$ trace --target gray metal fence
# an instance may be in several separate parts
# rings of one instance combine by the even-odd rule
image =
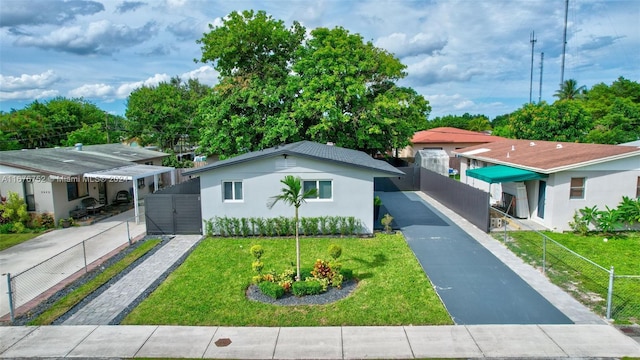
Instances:
[[[139,227],[134,217],[121,222],[100,232],[40,263],[16,274],[5,273],[8,303],[6,308],[0,309],[1,314],[9,313],[11,322],[15,322],[15,317],[27,311],[48,296],[48,292],[66,280],[75,276],[89,271],[92,263],[96,262],[119,247],[130,245],[133,237],[130,227]]]
[[[576,252],[520,221],[496,209],[491,209],[493,218],[500,218],[502,226],[499,238],[513,251],[529,263],[538,268],[553,282],[560,286],[581,302],[597,313],[609,319],[620,321],[640,322],[640,275],[616,275],[614,267],[607,268]],[[519,236],[517,244],[509,234],[514,223],[518,229],[529,232],[524,236]]]

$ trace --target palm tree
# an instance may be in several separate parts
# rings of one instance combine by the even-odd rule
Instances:
[[[271,209],[278,201],[282,201],[287,204],[295,207],[295,229],[296,249],[297,281],[301,280],[300,267],[300,256],[299,233],[299,207],[305,202],[305,198],[311,197],[315,197],[317,193],[317,189],[313,188],[303,192],[301,178],[288,175],[280,181],[284,185],[279,195],[271,197],[271,201],[266,205]]]
[[[586,88],[584,85],[579,87],[577,81],[573,79],[568,79],[561,84],[559,90],[553,95],[560,100],[570,100],[579,98],[586,92]]]

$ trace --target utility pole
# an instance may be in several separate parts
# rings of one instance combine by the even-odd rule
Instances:
[[[544,52],[541,52],[540,69],[539,91],[539,95],[538,102],[539,104],[541,101],[542,84],[543,74],[543,68],[544,56]]]
[[[532,103],[532,90],[533,72],[534,54],[534,50],[535,44],[537,40],[535,38],[535,33],[536,32],[532,31],[530,36],[531,50],[531,59],[530,80],[530,92],[529,103]]]
[[[562,56],[561,71],[561,79],[560,86],[562,86],[564,82],[565,59],[566,52],[567,36],[567,28],[568,14],[568,10],[569,0],[565,0],[565,12],[564,25],[563,46]]]
[[[108,116],[107,112],[104,112],[105,118],[105,127],[107,140],[107,144],[110,144],[109,132],[108,123]]]

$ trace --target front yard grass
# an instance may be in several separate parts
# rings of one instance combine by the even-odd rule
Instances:
[[[295,268],[295,240],[290,238],[282,239],[270,239],[208,238],[203,240],[180,267],[173,272],[162,285],[126,317],[121,324],[145,324],[223,326],[330,326],[353,325],[439,325],[454,324],[414,255],[401,234],[391,235],[380,234],[372,238],[300,238],[302,267],[310,268],[318,258],[329,260],[328,247],[334,243],[343,247],[341,261],[343,268],[352,269],[355,277],[359,279],[359,285],[349,297],[327,305],[281,306],[251,301],[246,298],[245,292],[254,274],[251,269],[253,258],[249,251],[252,245],[261,244],[265,251],[261,259],[265,265],[265,271],[274,270],[281,273],[286,267]]]
[[[17,234],[13,233],[10,234],[0,234],[0,251],[1,251],[29,240],[38,236],[43,233],[19,233]]]
[[[546,261],[547,275],[551,281],[560,286],[600,315],[606,315],[606,303],[609,280],[609,273],[574,255],[549,241],[545,244],[547,250]],[[638,258],[640,251],[640,233],[622,233],[612,237],[595,234],[585,236],[569,233],[544,232],[545,235],[566,247],[608,270],[613,266],[615,275],[640,275],[640,262]],[[614,279],[614,295],[612,305],[612,318],[619,322],[638,322],[640,315],[640,278],[619,277]],[[511,239],[506,244],[511,250],[526,261],[538,268],[542,268],[542,236],[535,232],[524,231],[520,232],[508,232]],[[496,237],[503,241],[503,235],[496,233]]]

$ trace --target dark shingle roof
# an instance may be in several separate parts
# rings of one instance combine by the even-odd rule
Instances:
[[[305,157],[314,159],[323,160],[385,173],[391,176],[406,175],[384,161],[375,159],[363,152],[309,141],[301,141],[295,143],[287,144],[239,155],[229,159],[219,161],[206,166],[188,171],[183,173],[185,175],[191,175],[215,169],[264,158],[286,155]]]
[[[166,154],[141,148],[130,147],[122,144],[86,145],[79,151],[74,148],[52,148],[6,151],[0,152],[0,164],[46,174],[64,176],[78,176],[86,173],[128,166],[132,165],[133,162],[166,156]]]

